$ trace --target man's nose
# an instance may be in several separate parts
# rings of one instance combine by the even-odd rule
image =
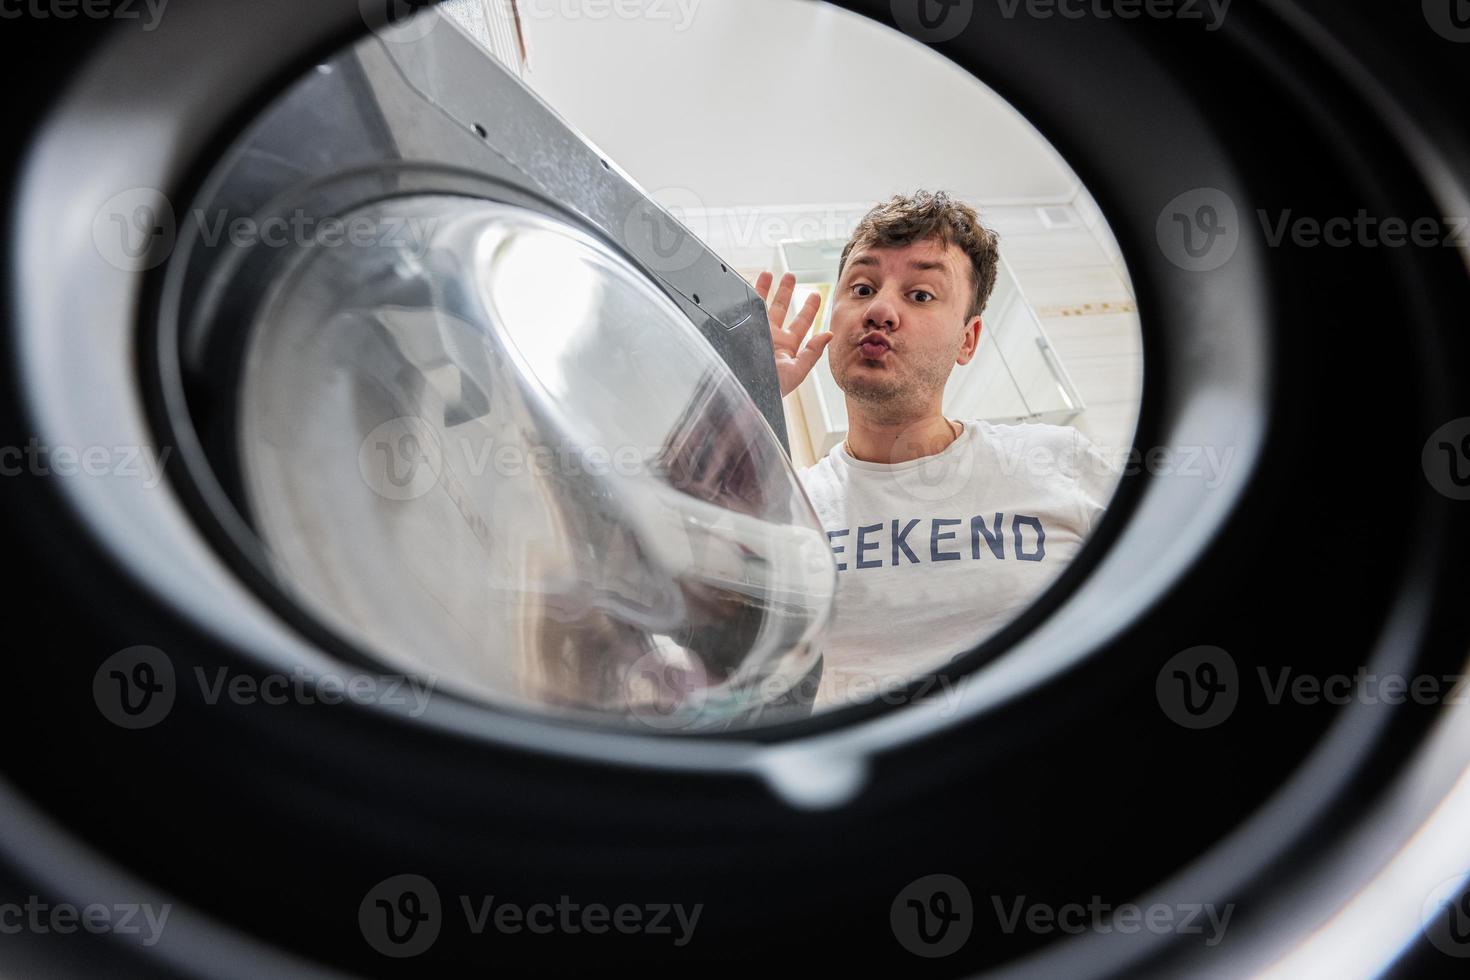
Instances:
[[[875,329],[892,330],[898,325],[898,317],[896,307],[886,296],[879,294],[874,298],[865,311],[864,324],[868,329]]]

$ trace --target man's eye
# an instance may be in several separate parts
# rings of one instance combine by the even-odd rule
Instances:
[[[912,295],[921,303],[926,303],[936,298],[929,292],[921,290],[916,290]]]
[[[855,294],[862,297],[869,295],[872,287],[866,284],[859,283],[854,285],[852,289]],[[862,290],[867,290],[870,292],[862,292]]]

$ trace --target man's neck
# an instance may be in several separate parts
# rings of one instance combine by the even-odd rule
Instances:
[[[959,432],[958,424],[950,422],[937,407],[914,417],[898,420],[875,419],[855,410],[849,405],[849,428],[846,445],[849,454],[861,461],[890,464],[907,462],[940,453],[955,441]]]

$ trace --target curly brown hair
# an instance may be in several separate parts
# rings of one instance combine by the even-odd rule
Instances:
[[[858,224],[842,253],[838,271],[839,280],[849,256],[854,249],[872,247],[900,247],[937,237],[944,245],[956,244],[970,259],[974,292],[967,320],[982,313],[995,286],[999,261],[999,235],[983,224],[977,211],[965,203],[953,200],[943,191],[932,193],[921,190],[910,196],[897,195],[871,209]]]

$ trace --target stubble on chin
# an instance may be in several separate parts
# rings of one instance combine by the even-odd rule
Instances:
[[[902,396],[905,386],[896,379],[890,377],[874,378],[854,378],[850,371],[841,376],[833,378],[848,397],[866,404],[881,404]]]
[[[858,373],[850,369],[845,369],[840,372],[834,371],[834,381],[849,399],[862,405],[880,423],[898,423],[911,417],[915,411],[929,405],[936,390],[941,394],[948,379],[948,371],[934,377],[900,378],[886,374],[880,377],[853,376]]]

